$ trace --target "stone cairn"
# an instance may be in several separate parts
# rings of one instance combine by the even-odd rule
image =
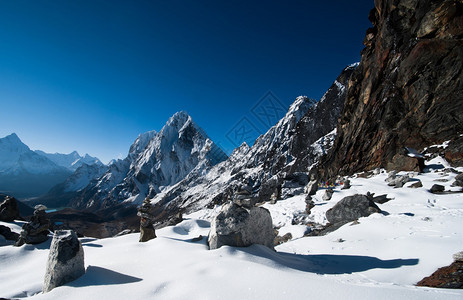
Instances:
[[[140,237],[139,242],[145,242],[150,240],[156,238],[155,230],[153,225],[154,217],[151,212],[151,210],[152,206],[149,198],[147,196],[143,202],[143,204],[138,208],[138,212],[137,215],[141,218],[140,221]]]
[[[35,210],[29,222],[23,225],[18,241],[15,244],[15,246],[21,246],[26,243],[27,244],[38,244],[44,242],[48,240],[50,222],[46,214],[47,207],[39,204],[34,207]]]
[[[85,274],[84,253],[81,242],[79,241],[75,232],[71,230],[57,230],[54,234],[50,248],[44,280],[43,291],[45,294],[56,287],[61,286],[76,279]]]

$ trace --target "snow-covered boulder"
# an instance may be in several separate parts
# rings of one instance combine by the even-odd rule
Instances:
[[[361,217],[366,217],[373,213],[382,212],[377,205],[365,195],[355,194],[357,195],[348,196],[339,201],[337,204],[326,212],[326,218],[331,224],[342,223],[353,221]]]
[[[54,288],[63,285],[76,279],[83,275],[85,273],[84,254],[81,242],[79,241],[75,232],[71,230],[62,230],[58,231],[55,231],[50,248],[47,265],[43,288],[43,292],[46,293],[50,291]]]
[[[223,206],[221,210],[211,223],[211,228],[208,240],[210,250],[219,248],[224,245],[240,247],[245,247],[254,244],[260,244],[273,249],[274,238],[274,234],[270,212],[266,208],[256,207],[248,209],[241,207],[231,201]]]

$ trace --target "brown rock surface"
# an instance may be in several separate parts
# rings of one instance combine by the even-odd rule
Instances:
[[[463,288],[463,261],[454,261],[451,265],[444,267],[440,268],[430,276],[423,279],[417,283],[417,286],[423,286],[441,288],[459,288],[459,289]]]
[[[364,42],[365,46],[359,67],[353,72],[349,85],[346,101],[337,126],[337,136],[331,154],[322,161],[320,173],[325,179],[339,174],[346,175],[378,167],[393,167],[399,170],[408,170],[416,167],[405,160],[402,165],[393,165],[394,159],[403,147],[419,149],[448,140],[455,141],[445,157],[455,164],[462,163],[463,131],[463,2],[454,0],[440,1],[410,0],[375,0],[375,7],[371,12],[369,18],[374,26],[368,30]]]

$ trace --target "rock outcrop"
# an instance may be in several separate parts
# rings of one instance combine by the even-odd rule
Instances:
[[[43,205],[36,205],[34,213],[29,222],[23,225],[18,241],[15,244],[15,246],[20,246],[24,244],[38,244],[47,241],[49,232],[50,222],[46,214],[46,207]]]
[[[260,207],[253,207],[249,209],[239,206],[233,202],[229,202],[223,206],[221,210],[211,223],[211,228],[208,240],[210,250],[219,248],[225,245],[239,247],[245,247],[254,244],[260,244],[273,249],[274,245],[274,233],[271,216],[268,210]]]
[[[332,224],[346,223],[352,221],[356,220],[361,217],[366,217],[373,213],[377,213],[381,211],[377,205],[370,199],[364,195],[357,194],[355,195],[346,197],[341,200],[333,207],[326,212],[326,217],[328,221]]]
[[[2,235],[6,240],[17,241],[19,237],[19,234],[15,232],[12,232],[10,228],[6,226],[0,225],[0,235]]]
[[[57,230],[54,234],[49,253],[43,288],[43,292],[46,293],[59,286],[63,285],[76,279],[85,274],[84,255],[83,249],[80,241],[79,241],[75,232],[71,230]]]
[[[459,289],[463,288],[463,252],[459,252],[453,255],[454,261],[451,265],[444,267],[440,268],[431,275],[423,279],[417,283],[417,286],[423,286],[441,288],[454,288]]]
[[[4,201],[0,203],[0,221],[8,222],[12,222],[15,220],[20,218],[20,214],[18,206],[17,201],[14,197],[11,197],[7,196]]]
[[[320,164],[321,178],[333,178],[338,175],[347,175],[378,167],[407,171],[410,167],[409,162],[396,158],[404,147],[419,149],[446,141],[451,141],[445,155],[447,160],[456,165],[463,164],[463,140],[460,136],[463,132],[463,102],[461,98],[463,91],[463,2],[456,0],[437,1],[417,0],[375,0],[375,7],[370,13],[369,18],[373,25],[366,34],[360,63],[352,75],[347,94],[347,98],[337,126],[337,136],[331,152]]]

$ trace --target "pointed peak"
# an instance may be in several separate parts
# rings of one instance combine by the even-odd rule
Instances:
[[[3,138],[5,139],[13,141],[14,140],[22,142],[21,141],[19,137],[18,137],[16,133],[13,133]]]
[[[179,111],[172,116],[169,121],[173,121],[175,120],[182,124],[186,123],[187,121],[191,119],[191,116],[185,111]]]
[[[3,138],[0,138],[0,140],[4,140],[11,144],[24,144],[17,135],[16,133],[13,133]]]

